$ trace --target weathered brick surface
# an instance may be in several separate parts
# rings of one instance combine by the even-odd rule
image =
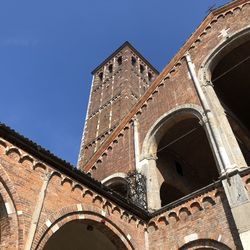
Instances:
[[[131,109],[148,87],[157,73],[155,70],[150,68],[150,67],[139,54],[135,52],[131,45],[127,45],[115,53],[107,62],[100,66],[99,70],[92,75],[94,79],[88,112],[87,122],[84,131],[84,139],[82,142],[80,156],[78,164],[79,168],[82,168],[85,163],[90,159],[94,152],[88,148],[93,146],[95,143],[95,150],[97,150],[101,144],[101,140],[105,140],[109,136],[111,128],[115,127],[121,120]],[[136,64],[132,66],[131,61],[132,57],[136,59]],[[117,61],[119,57],[122,57],[122,63],[120,66]],[[140,65],[143,65],[144,71],[140,73]],[[112,65],[112,72],[109,72],[109,66]],[[103,74],[103,78],[100,80],[100,74]],[[148,74],[151,74],[151,79],[149,80]]]
[[[225,194],[219,188],[192,198],[186,202],[174,207],[159,215],[150,222],[148,229],[151,241],[151,249],[165,249],[164,246],[172,246],[168,249],[179,249],[191,240],[207,239],[213,241],[218,241],[233,249],[242,249],[237,236],[237,231],[233,223],[231,223],[232,219],[232,215],[230,213],[230,209],[225,198]]]
[[[144,221],[110,201],[101,195],[66,176],[52,166],[48,166],[31,155],[27,158],[27,153],[6,142],[6,146],[12,147],[11,154],[4,146],[0,156],[1,168],[0,168],[2,180],[5,181],[4,187],[0,188],[3,199],[8,200],[7,196],[11,196],[14,206],[14,212],[9,219],[9,232],[12,237],[6,238],[0,238],[7,241],[1,243],[5,249],[17,249],[16,245],[18,242],[19,249],[23,249],[30,227],[31,220],[40,190],[44,175],[47,172],[53,173],[48,185],[42,210],[35,236],[32,249],[42,249],[44,245],[53,233],[52,228],[56,223],[59,228],[69,221],[79,219],[79,215],[84,215],[86,219],[98,222],[104,219],[106,221],[105,226],[109,227],[118,237],[122,238],[130,235],[131,239],[124,240],[128,249],[133,245],[133,249],[145,249],[145,234],[148,234],[149,245],[149,249],[168,249],[179,249],[187,240],[189,236],[195,234],[198,239],[204,239],[218,241],[226,245],[232,249],[240,249],[237,236],[229,208],[222,188],[220,187],[210,189],[203,192],[173,206],[167,208],[153,217],[149,222]],[[243,179],[248,186],[249,182],[249,174],[244,174]],[[46,223],[48,220],[51,224],[49,229]],[[18,231],[16,227],[18,224]]]
[[[60,227],[67,222],[77,219],[82,214],[88,219],[98,222],[104,220],[106,226],[116,233],[118,239],[122,240],[129,250],[133,245],[133,249],[144,249],[144,241],[143,230],[146,223],[142,220],[134,216],[129,212],[116,205],[87,187],[64,175],[59,171],[37,159],[7,142],[4,142],[5,146],[1,146],[0,161],[0,170],[3,181],[3,188],[0,184],[0,190],[4,201],[8,200],[5,193],[8,192],[14,204],[13,209],[13,214],[4,216],[0,207],[0,213],[1,217],[0,221],[2,227],[8,227],[5,231],[1,231],[1,245],[6,249],[23,249],[30,229],[31,221],[38,199],[45,173],[52,173],[46,192],[42,209],[33,244],[32,249],[42,249],[44,245],[52,234],[51,229],[55,223]],[[46,223],[49,219],[51,226],[49,229]],[[8,234],[9,237],[5,237],[4,233]],[[132,238],[126,239],[129,234]],[[79,205],[83,208],[79,210]]]
[[[192,249],[213,247],[213,249],[241,249],[239,238],[226,197],[220,182],[211,187],[164,208],[153,215],[148,215],[149,221],[136,216],[128,209],[107,198],[109,194],[103,195],[72,178],[52,164],[47,164],[38,157],[18,146],[18,143],[11,143],[3,138],[0,143],[0,249],[24,249],[30,229],[32,219],[46,174],[52,173],[46,190],[45,197],[33,242],[32,249],[42,249],[53,233],[53,228],[60,227],[73,220],[87,220],[104,223],[103,230],[107,237],[114,237],[117,242],[117,249]],[[188,73],[187,63],[183,57],[188,50],[194,62],[199,78],[199,70],[205,60],[213,51],[216,46],[227,39],[220,35],[221,30],[230,28],[229,33],[234,34],[249,25],[250,7],[249,1],[238,0],[209,15],[156,80],[149,87],[138,69],[129,64],[124,74],[117,73],[107,79],[105,90],[101,95],[104,86],[96,79],[93,83],[94,98],[90,106],[85,135],[85,140],[82,144],[82,151],[79,163],[82,168],[86,159],[90,160],[84,167],[96,180],[101,180],[115,173],[126,173],[135,168],[134,132],[133,119],[138,118],[139,141],[140,151],[147,134],[158,119],[163,115],[179,107],[194,106],[201,107],[194,85]],[[250,196],[250,179],[249,170],[241,173],[244,185]],[[121,51],[129,57],[136,56],[130,51]],[[130,84],[126,90],[124,86],[128,83],[128,74],[131,79]],[[122,94],[109,104],[110,96],[114,97]],[[111,124],[109,119],[112,112]],[[83,151],[86,156],[83,160]],[[100,74],[100,69],[95,74]],[[147,88],[146,94],[142,95]]]

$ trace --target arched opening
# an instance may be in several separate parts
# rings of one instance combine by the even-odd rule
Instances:
[[[128,186],[127,182],[124,178],[120,177],[115,177],[103,183],[117,193],[124,197],[127,197],[128,193]]]
[[[91,249],[100,250],[110,250],[127,249],[121,239],[103,223],[100,223],[89,220],[75,220],[70,222],[69,222],[64,225],[57,230],[50,238],[45,245],[44,250],[56,250],[54,249],[67,250],[71,249],[78,250],[87,250]]]
[[[218,179],[218,172],[208,140],[205,132],[203,126],[199,123],[199,119],[195,116],[190,114],[180,114],[173,117],[168,121],[156,132],[155,139],[157,143],[157,158],[156,163],[158,174],[158,182],[160,186],[160,194],[161,206],[166,205],[187,195],[195,191],[212,183]]]
[[[180,248],[178,249],[181,250],[231,250],[231,248],[230,248],[224,244],[215,240],[209,239],[197,239],[199,240],[192,241],[186,244]]]
[[[177,188],[172,186],[168,184],[164,181],[161,186],[160,191],[161,206],[164,206],[168,204],[169,202],[174,201],[185,195],[179,190]]]
[[[211,79],[214,86],[214,89],[221,104],[225,111],[227,118],[247,164],[250,165],[250,122],[249,109],[250,79],[250,40],[245,37],[244,39],[236,39],[233,44],[226,46],[220,53],[216,59],[211,74]]]
[[[120,56],[117,58],[118,66],[122,65],[122,59],[123,61],[122,56]]]

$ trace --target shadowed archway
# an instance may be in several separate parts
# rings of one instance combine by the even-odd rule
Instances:
[[[249,114],[250,74],[249,67],[250,69],[250,36],[249,34],[237,39],[220,51],[219,55],[214,60],[213,66],[211,68],[211,80],[213,84],[215,92],[226,114],[227,119],[235,136],[242,153],[248,166],[250,165],[250,118]]]
[[[100,222],[100,223],[89,220],[74,220],[65,224],[52,235],[49,239],[45,245],[44,250],[53,250],[57,249],[64,250],[72,250],[70,249],[78,250],[82,250],[86,249],[87,250],[91,249],[100,250],[110,250],[127,249],[120,238],[111,231],[104,223]]]
[[[178,107],[160,117],[150,129],[144,141],[142,153],[147,160],[147,180],[152,180],[147,183],[148,187],[154,190],[153,196],[148,191],[148,200],[152,209],[157,209],[192,193],[212,183],[218,179],[219,175],[213,152],[210,145],[209,136],[202,120],[202,110],[198,105],[187,104],[186,105]]]

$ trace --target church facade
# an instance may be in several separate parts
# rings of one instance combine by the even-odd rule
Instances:
[[[165,68],[160,73],[127,41],[94,70],[89,102],[81,144],[77,168],[57,157],[50,152],[16,132],[4,124],[0,124],[0,249],[69,250],[88,249],[189,250],[199,249],[226,250],[250,249],[250,121],[249,114],[250,72],[250,0],[235,0],[213,11],[207,16]]]

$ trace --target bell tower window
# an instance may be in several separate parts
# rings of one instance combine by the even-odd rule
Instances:
[[[119,56],[117,60],[119,66],[122,65],[122,56]]]
[[[140,65],[140,73],[143,73],[145,69],[146,68],[142,65]]]
[[[136,64],[136,59],[137,58],[133,57],[131,59],[131,63],[134,67]]]
[[[112,73],[113,71],[113,64],[110,64],[108,67],[109,73]]]
[[[100,81],[103,81],[103,72],[101,72],[101,74],[100,72],[98,76]]]

